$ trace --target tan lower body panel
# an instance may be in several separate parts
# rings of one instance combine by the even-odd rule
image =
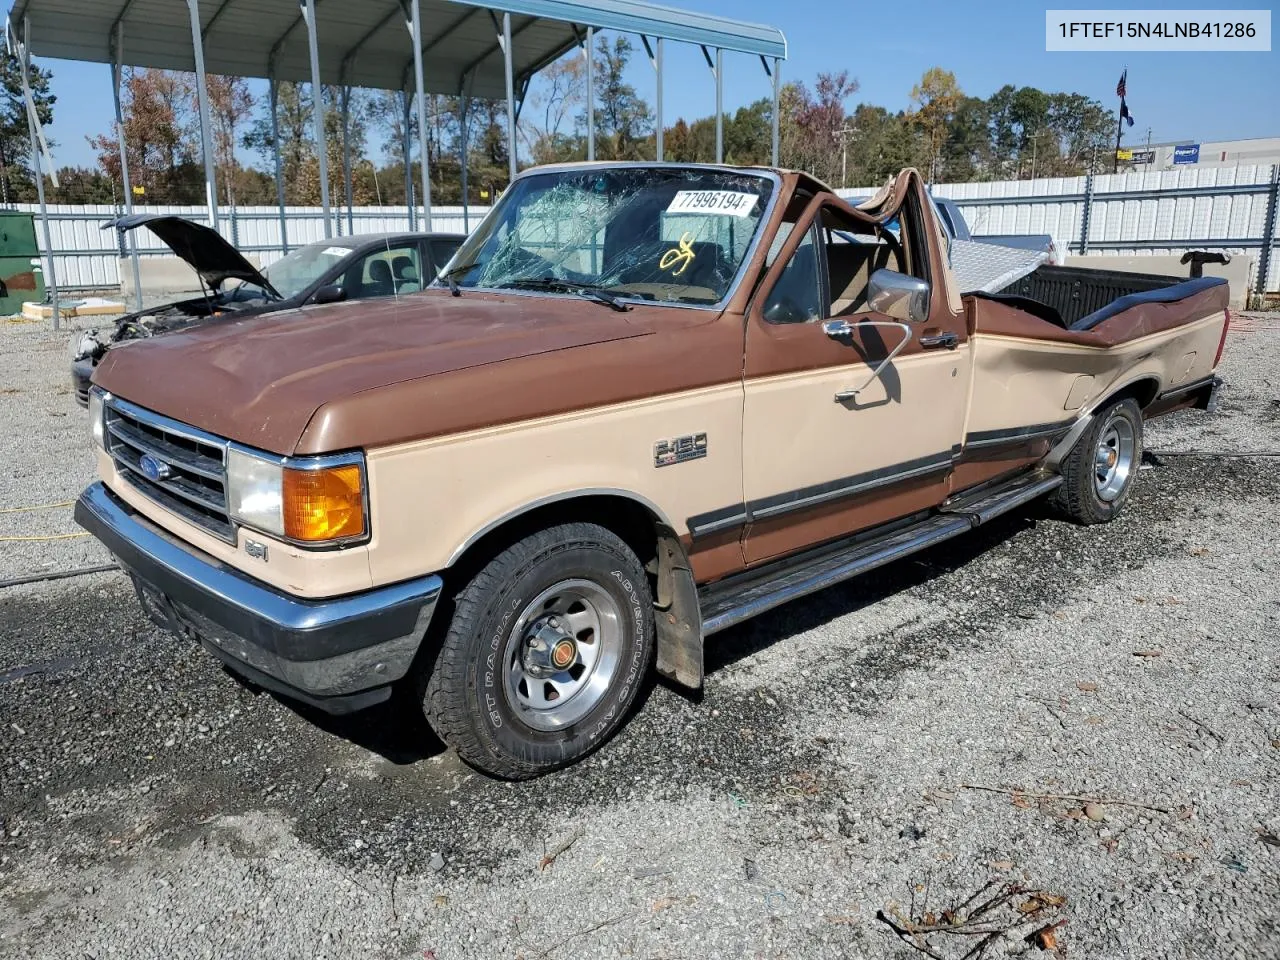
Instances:
[[[447,567],[463,549],[492,527],[536,505],[581,494],[616,493],[644,503],[679,535],[688,533],[687,518],[721,508],[741,495],[742,384],[734,383],[369,451],[368,455],[373,524],[370,563],[375,584],[393,582]],[[706,456],[655,467],[656,442],[706,434]]]
[[[979,333],[973,339],[975,372],[973,397],[966,432],[968,438],[989,436],[998,432],[1039,425],[1068,423],[1126,385],[1145,379],[1158,380],[1161,392],[1210,375],[1223,321],[1220,310],[1203,318],[1169,330],[1110,347],[1093,347]]]
[[[873,368],[863,363],[747,381],[745,389],[743,489],[753,517],[746,541],[747,560],[752,563],[818,543],[933,505],[944,498],[952,453],[962,439],[971,350],[966,344],[957,349],[917,353],[896,360],[852,400],[836,402],[835,393],[863,385]]]

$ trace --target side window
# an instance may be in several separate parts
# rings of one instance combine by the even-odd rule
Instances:
[[[926,258],[920,252],[926,249],[921,241],[914,197],[903,208],[899,214],[884,224],[874,225],[848,218],[835,208],[824,209],[822,218],[830,296],[829,316],[845,316],[866,311],[870,276],[883,269],[928,279]]]
[[[348,271],[345,285],[348,299],[362,299],[417,292],[421,287],[421,254],[417,244],[374,251],[357,261]]]
[[[433,263],[433,273],[438,272],[448,263],[461,244],[461,240],[437,240],[430,241],[431,254]]]
[[[763,316],[770,323],[805,323],[821,319],[823,315],[823,293],[817,254],[816,225],[810,227],[765,300]]]

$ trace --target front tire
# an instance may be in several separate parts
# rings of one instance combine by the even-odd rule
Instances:
[[[1143,418],[1141,409],[1133,398],[1125,398],[1098,412],[1093,424],[1062,462],[1063,485],[1057,490],[1056,505],[1070,518],[1081,524],[1094,524],[1108,522],[1118,516],[1127,501],[1142,458],[1143,442]]]
[[[612,532],[596,524],[570,523],[536,532],[500,552],[456,595],[454,615],[423,693],[423,710],[432,727],[470,766],[503,779],[525,779],[574,763],[608,740],[625,721],[654,656],[653,602],[647,576],[633,551]]]

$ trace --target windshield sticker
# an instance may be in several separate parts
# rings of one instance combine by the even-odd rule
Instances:
[[[751,214],[759,197],[754,193],[727,191],[678,191],[667,208],[666,213],[701,213],[745,217]]]
[[[347,248],[335,246],[330,246],[321,251],[322,255],[334,256],[340,258],[344,257],[350,252]]]
[[[692,248],[693,233],[685,231],[681,236],[676,247],[668,249],[663,255],[659,262],[659,269],[664,270],[672,269],[672,277],[681,275],[693,261],[695,257],[695,252]],[[679,269],[673,269],[679,264]]]

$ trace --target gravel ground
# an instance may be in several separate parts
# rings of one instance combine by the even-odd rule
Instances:
[[[1280,588],[1275,531],[1280,528],[1280,458],[1167,458],[1142,471],[1127,513],[1107,527],[1075,528],[1036,508],[716,637],[700,702],[659,684],[616,741],[576,768],[524,785],[499,784],[468,771],[395,705],[343,720],[318,716],[237,683],[206,655],[153,629],[117,573],[0,590],[0,955],[17,957],[636,958],[924,957],[877,918],[938,920],[991,882],[986,929],[1011,928],[992,951],[1043,955],[1021,937],[1052,924],[1060,955],[1095,958],[1280,957]],[[90,476],[84,420],[65,383],[65,338],[22,326],[1,328],[0,508],[71,498]],[[1280,451],[1280,315],[1238,321],[1222,371],[1228,382],[1219,415],[1177,414],[1151,425],[1147,446],[1157,450]],[[102,554],[84,540],[0,544],[0,577],[100,560]],[[0,515],[0,536],[74,532],[67,510]],[[976,937],[931,934],[924,945],[950,960],[976,944]]]

